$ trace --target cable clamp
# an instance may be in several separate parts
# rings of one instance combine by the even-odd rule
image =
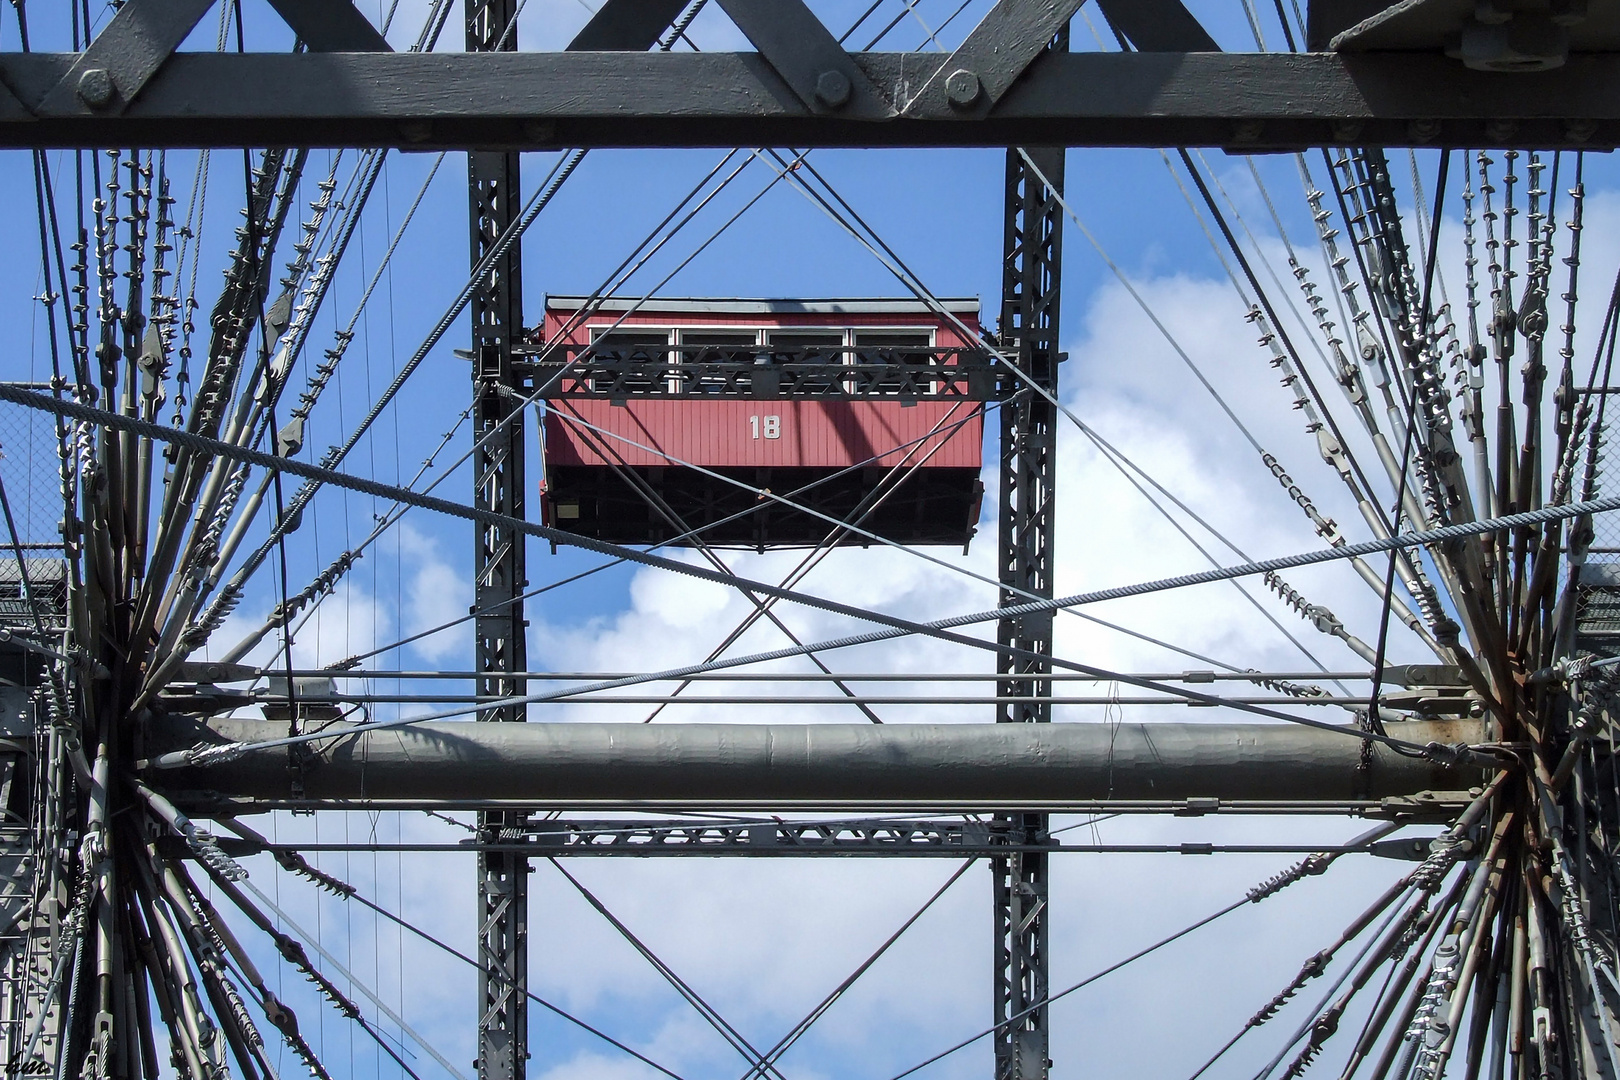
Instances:
[[[1424,745],[1423,756],[1439,764],[1450,767],[1469,765],[1500,768],[1503,764],[1503,760],[1490,752],[1461,742],[1450,744],[1432,741]]]

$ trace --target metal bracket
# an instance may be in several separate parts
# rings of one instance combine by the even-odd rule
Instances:
[[[721,6],[765,60],[813,113],[860,119],[889,119],[897,112],[822,23],[800,0],[720,0]]]
[[[286,23],[311,50],[317,52],[389,52],[393,51],[381,34],[349,0],[270,0],[271,5]]]
[[[128,0],[89,45],[80,53],[66,74],[41,100],[41,109],[60,114],[84,113],[113,116],[122,112],[195,27],[215,0]]]
[[[1085,0],[1000,0],[903,109],[906,116],[983,118],[1042,52],[1080,7]]]

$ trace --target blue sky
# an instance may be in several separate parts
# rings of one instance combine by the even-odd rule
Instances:
[[[602,861],[570,868],[757,1043],[768,1045],[944,880],[951,864]],[[1063,401],[1254,557],[1309,549],[1321,543],[1074,225],[1065,234]],[[1362,862],[1305,884],[1053,1008],[1055,1076],[1186,1076],[1402,867]],[[1157,151],[1080,150],[1068,154],[1068,197],[1098,241],[1258,437],[1355,540],[1366,533],[1279,387],[1210,246]],[[989,1022],[989,874],[976,866],[782,1065],[791,1076],[883,1079]],[[1000,284],[1003,153],[989,150],[826,151],[809,159],[939,296],[979,296],[993,325]],[[530,965],[536,990],[691,1078],[741,1076],[742,1066],[546,864],[534,873]],[[1288,861],[1283,857],[1075,856],[1054,868],[1054,986],[1066,984],[1237,896]],[[616,569],[531,604],[530,665],[561,670],[656,669],[703,654],[744,612],[738,596],[652,571]],[[356,338],[307,435],[303,457],[313,461],[348,429],[416,347],[465,280],[467,245],[464,157],[447,154],[360,321]],[[524,300],[532,323],[546,294],[589,294],[724,152],[593,150],[524,239]],[[472,537],[464,524],[413,513],[370,552],[298,635],[300,662],[331,662],[466,612]],[[779,183],[662,290],[667,295],[903,295],[892,277],[790,184]],[[471,975],[361,911],[288,880],[263,856],[248,868],[437,1048],[470,1075]],[[1059,591],[1122,583],[1208,565],[1068,426],[1060,440]],[[1099,614],[1240,666],[1305,671],[1313,664],[1226,586],[1108,606]],[[407,480],[468,402],[464,323],[445,338],[344,468],[385,481]],[[473,873],[468,857],[323,856],[322,865],[464,949],[472,947]],[[919,618],[994,605],[993,593],[898,551],[841,552],[805,584],[809,590]],[[48,374],[29,155],[0,153],[0,189],[10,198],[12,257],[0,261],[0,325],[7,328],[6,378],[37,380]],[[314,358],[344,323],[439,155],[393,153],[309,343]],[[1104,822],[1095,835],[1111,841],[1271,838],[1311,844],[1359,833],[1356,822],[1225,820]],[[553,1080],[651,1075],[602,1044],[535,1009],[531,1075]],[[380,503],[329,491],[287,549],[295,589],[368,530]],[[243,191],[241,153],[212,154],[196,291],[205,316]],[[277,977],[339,1077],[400,1074],[285,970]],[[1173,671],[1205,665],[1062,618],[1059,651],[1120,669]],[[1598,295],[1620,259],[1610,163],[1588,160],[1587,295]],[[283,836],[455,839],[453,826],[387,815],[275,820],[265,826]],[[921,640],[838,657],[839,670],[989,670],[988,656]],[[775,174],[756,161],[624,293],[651,286]],[[1257,161],[1290,236],[1325,293],[1329,286],[1291,156]],[[1204,155],[1288,288],[1281,243],[1245,161],[1212,150]],[[1292,582],[1365,635],[1376,630],[1376,600],[1342,566],[1302,572]],[[524,48],[556,47],[590,14],[578,0],[533,0],[519,31]],[[464,628],[379,657],[384,666],[466,668],[471,654]],[[1284,1014],[1208,1076],[1252,1075],[1300,1017]],[[597,563],[594,555],[530,544],[530,581],[559,580]],[[1330,670],[1364,665],[1269,600],[1277,618]],[[1242,9],[1223,0],[1192,5],[1224,45],[1247,46]],[[266,574],[216,640],[228,645],[276,601],[273,577]],[[10,434],[4,476],[13,499],[41,477],[39,447],[20,455]],[[935,553],[972,572],[994,574],[992,498],[971,554]],[[257,0],[247,7],[250,48],[284,49],[289,42]],[[1451,191],[1441,269],[1460,293],[1460,210]],[[983,1042],[921,1075],[944,1078],[988,1074]],[[739,48],[737,32],[714,10],[692,27],[704,49]],[[633,719],[632,710],[565,706],[535,711],[534,720]],[[184,212],[197,155],[175,151],[166,160]],[[834,637],[847,622],[797,610],[784,614],[809,636]],[[750,577],[784,573],[793,555],[736,556]],[[406,0],[390,34],[398,46],[414,37],[423,5]],[[71,205],[72,154],[50,154],[64,215]],[[335,155],[317,150],[303,177],[306,204]],[[675,720],[758,718],[738,708],[676,711]],[[37,13],[36,48],[65,47],[49,13]],[[955,10],[954,0],[922,0],[916,14],[933,25]],[[531,191],[557,157],[534,153],[522,166]],[[882,47],[915,48],[923,31],[908,19]],[[865,5],[812,4],[836,28]],[[846,714],[812,708],[781,710],[782,719],[845,720]],[[463,499],[471,485],[463,469],[434,493]],[[1392,656],[1423,659],[1411,637],[1395,633]],[[1119,711],[1072,709],[1059,719],[1109,720]],[[947,45],[969,29],[977,4],[951,24]],[[212,13],[188,47],[213,47]],[[903,710],[896,719],[989,719]],[[15,46],[10,16],[0,20],[0,48]],[[759,628],[739,648],[780,643]],[[1086,24],[1075,21],[1075,48],[1093,47]],[[1401,186],[1408,186],[1405,152],[1391,152]],[[438,464],[466,450],[465,425]],[[346,153],[335,173],[344,182],[357,155]],[[1437,155],[1416,156],[1427,184]],[[1202,535],[1222,563],[1239,557]],[[1261,20],[1275,44],[1275,14]]]

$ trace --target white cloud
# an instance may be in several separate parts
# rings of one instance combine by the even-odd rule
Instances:
[[[774,1032],[837,980],[948,871],[936,864],[841,865],[614,861],[577,865],[609,906],[729,1016],[775,1020]],[[1345,860],[1323,880],[1310,879],[1052,1007],[1056,1076],[1162,1077],[1189,1074],[1403,869],[1399,864]],[[1253,558],[1306,550],[1321,544],[1300,510],[1124,289],[1108,282],[1070,312],[1063,398],[1093,427]],[[873,1075],[887,1075],[985,1024],[989,1015],[989,900],[983,870],[975,870],[812,1032],[803,1066],[818,1071],[852,1051]],[[1288,856],[1216,857],[1064,856],[1053,867],[1053,983],[1059,989],[1238,897],[1292,860]],[[1173,270],[1135,284],[1260,443],[1352,538],[1366,536],[1358,510],[1320,455],[1228,284]],[[1057,589],[1064,593],[1201,570],[1209,563],[1065,420],[1059,438]],[[657,668],[702,658],[749,610],[742,598],[650,570],[637,570],[623,612],[572,623],[552,609],[535,650],[560,666]],[[1306,671],[1313,665],[1227,583],[1096,606],[1095,614],[1240,667]],[[899,552],[876,549],[834,553],[799,586],[821,595],[922,620],[994,605],[994,590]],[[670,1015],[655,976],[599,926],[556,944],[556,989],[588,1010],[625,1007],[625,994],[659,1017]],[[1098,829],[1102,839],[1171,843],[1192,839],[1313,844],[1361,831],[1347,822],[1153,819],[1110,822]],[[1057,617],[1059,654],[1120,671],[1175,670],[1208,665],[1065,615]],[[835,671],[990,671],[990,655],[916,638],[825,656]],[[1369,642],[1376,632],[1378,599],[1345,564],[1286,574],[1311,601],[1327,605]],[[1365,667],[1342,643],[1321,634],[1251,580],[1245,583],[1285,628],[1332,670]],[[1297,1008],[1248,1038],[1210,1076],[1247,1076],[1272,1055],[1302,1015]],[[783,602],[777,612],[806,641],[846,633],[849,621]],[[881,709],[886,720],[986,720],[982,707]],[[769,581],[784,575],[795,555],[726,555],[740,572]],[[994,522],[987,519],[969,557],[933,551],[956,564],[993,576]],[[773,720],[854,721],[849,707],[776,706]],[[983,1042],[937,1067],[941,1076],[983,1074],[989,1052]],[[659,719],[759,720],[758,709],[668,709]],[[688,693],[804,691],[804,684],[704,683]],[[758,625],[732,648],[737,653],[783,645],[781,631]],[[569,706],[547,718],[640,719],[635,711]],[[1240,558],[1177,510],[1175,514],[1221,564]],[[569,926],[590,927],[588,908],[545,890]],[[1390,655],[1399,659],[1428,660],[1420,644],[1396,629]],[[1122,712],[1126,719],[1202,719],[1170,706]],[[1060,708],[1059,720],[1100,720],[1102,707]],[[1377,467],[1363,436],[1346,432],[1363,463]],[[872,685],[897,694],[924,689],[920,682]],[[1338,394],[1314,358],[1317,385]],[[1327,986],[1318,980],[1299,999],[1313,1001]]]
[[[395,624],[388,605],[355,581],[344,579],[314,605],[304,607],[293,622],[293,665],[304,668],[323,667],[387,641]],[[253,634],[258,634],[271,613],[271,605],[262,602],[239,608],[226,618],[199,653],[198,659],[217,658]],[[241,660],[246,664],[266,664],[279,654],[280,629],[263,636]]]
[[[768,1046],[875,948],[952,870],[945,861],[574,859],[567,867],[756,1045]],[[1406,866],[1345,858],[1322,879],[1308,879],[1052,1006],[1055,1076],[1165,1077],[1189,1074]],[[1252,557],[1312,549],[1321,542],[1246,442],[1122,288],[1111,282],[1069,302],[1063,399],[1096,429]],[[989,872],[977,866],[817,1025],[783,1065],[793,1076],[889,1076],[990,1021]],[[536,990],[689,1077],[741,1075],[741,1061],[550,867],[540,863],[531,877],[531,977]],[[1284,853],[1247,856],[1064,855],[1052,864],[1053,987],[1062,988],[1237,898],[1296,857]],[[1365,535],[1358,511],[1319,457],[1228,284],[1173,266],[1137,277],[1137,286],[1261,443],[1353,538]],[[532,666],[566,670],[652,670],[703,659],[753,608],[740,594],[660,570],[628,569],[622,609],[583,616],[561,602],[533,606]],[[1060,422],[1057,589],[1067,593],[1202,569],[1208,562],[1066,421]],[[1096,606],[1094,614],[1241,667],[1306,670],[1311,663],[1226,583]],[[922,620],[995,606],[995,589],[898,551],[875,548],[833,552],[799,587],[840,600]],[[472,979],[460,964],[410,942],[390,961],[388,939],[334,900],[308,901],[382,974],[400,971],[411,1019],[458,1061],[471,1059]],[[470,856],[435,854],[372,870],[359,856],[343,867],[433,932],[470,949],[476,917]],[[1322,845],[1360,832],[1353,821],[1221,818],[1116,820],[1066,838],[1165,843],[1195,840]],[[535,1075],[550,1080],[639,1078],[650,1071],[536,1010]],[[468,589],[428,538],[402,533],[411,583],[394,618],[409,632],[465,610]],[[826,654],[837,672],[991,671],[991,654],[920,637]],[[1059,655],[1122,671],[1175,670],[1208,665],[1063,614],[1057,618]],[[1287,574],[1289,581],[1369,640],[1377,625],[1377,599],[1343,563]],[[860,722],[850,705],[674,706],[659,721]],[[1303,1014],[1297,1006],[1245,1040],[1210,1076],[1243,1078],[1267,1061]],[[1341,644],[1317,632],[1250,581],[1268,610],[1330,668],[1363,667]],[[801,640],[830,638],[867,625],[784,601],[773,610]],[[1606,195],[1588,206],[1590,281],[1613,268],[1613,245],[1599,241],[1620,214],[1620,202]],[[564,705],[535,708],[533,719],[643,720],[651,707]],[[986,721],[981,706],[876,706],[885,720]],[[783,579],[802,555],[724,553],[737,571],[766,581]],[[825,683],[701,682],[687,695],[810,693]],[[995,523],[988,516],[970,555],[929,552],[982,575],[994,576]],[[932,1068],[939,1077],[985,1075],[989,1052],[984,1041]],[[784,632],[762,621],[731,648],[736,653],[781,647]],[[1125,718],[1200,719],[1211,714],[1170,707],[1121,711]],[[899,695],[936,689],[922,680],[859,684],[862,690]],[[1190,522],[1187,527],[1223,564],[1240,558]],[[1397,631],[1392,656],[1425,660],[1421,646]],[[1060,707],[1059,720],[1100,720],[1102,706]],[[462,834],[407,824],[405,838]],[[357,634],[352,613],[322,635]],[[356,591],[346,601],[365,623],[367,595]],[[1348,431],[1359,458],[1375,465],[1364,438]],[[537,582],[549,574],[541,553],[529,565]],[[1065,693],[1105,693],[1107,688],[1066,683]],[[1327,988],[1319,979],[1298,1000],[1311,1003]],[[799,658],[772,670],[809,671]],[[1337,394],[1314,359],[1317,384]],[[1071,242],[1070,259],[1090,257]]]
[[[465,616],[472,599],[470,576],[466,570],[459,570],[442,556],[438,540],[419,531],[403,520],[399,526],[399,557],[408,576],[405,594],[400,598],[404,611],[402,621],[406,635],[413,635]],[[465,650],[471,638],[467,625],[463,623],[410,643],[410,649],[428,661],[437,662],[458,651]]]
[[[665,1075],[648,1066],[623,1055],[610,1058],[598,1053],[579,1053],[565,1062],[550,1067],[540,1074],[539,1080],[647,1080]]]

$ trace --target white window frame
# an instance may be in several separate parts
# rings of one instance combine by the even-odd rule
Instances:
[[[673,345],[674,328],[651,325],[608,324],[587,325],[586,329],[590,332],[590,344],[594,345],[604,337],[615,334],[651,334],[662,333],[665,337],[665,346]],[[677,386],[672,382],[668,388],[672,393]]]
[[[856,350],[861,347],[858,341],[859,335],[867,333],[883,334],[914,333],[922,333],[927,335],[927,344],[919,347],[931,350],[938,348],[938,327],[931,325],[926,326],[911,325],[907,326],[864,326],[849,328],[849,342],[850,350],[846,355],[847,362],[853,364],[858,363]],[[941,386],[935,382],[920,396],[937,396],[940,392]]]

